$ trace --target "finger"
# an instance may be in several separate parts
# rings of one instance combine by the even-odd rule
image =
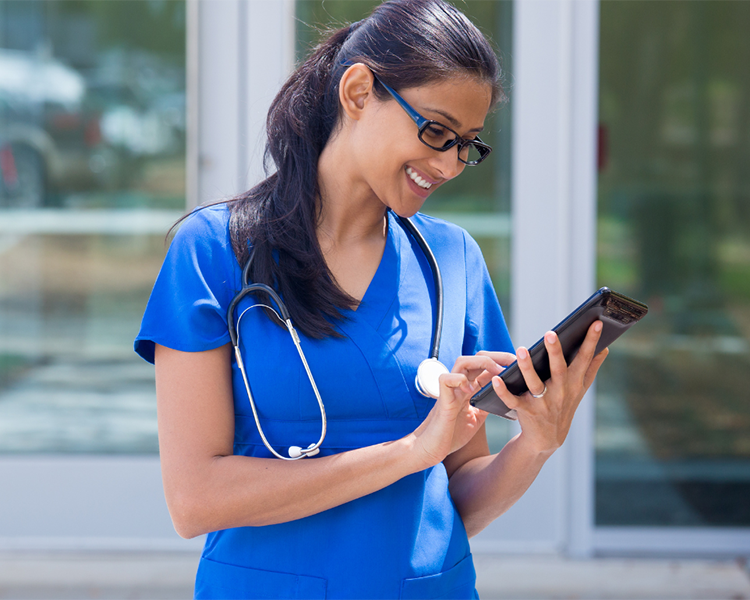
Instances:
[[[587,371],[584,377],[584,387],[587,391],[593,382],[597,374],[599,369],[608,355],[610,349],[606,348],[597,354],[591,362]]]
[[[571,365],[571,367],[576,375],[583,379],[584,375],[593,359],[597,344],[600,338],[604,323],[600,320],[596,320],[589,328],[586,336],[575,359]]]
[[[479,351],[478,354],[490,356],[496,363],[502,367],[507,367],[516,361],[516,355],[512,353],[508,352],[492,351]]]
[[[568,367],[567,363],[565,359],[561,344],[557,335],[554,331],[548,331],[544,337],[544,343],[548,353],[551,376],[553,380],[565,377]]]
[[[492,378],[500,374],[498,373],[485,370],[475,378],[474,383],[478,388],[482,388],[492,381]]]
[[[440,375],[439,379],[442,397],[444,391],[449,393],[453,392],[452,398],[455,398],[455,392],[460,391],[466,394],[472,394],[477,390],[476,386],[472,384],[464,374],[460,373],[448,373]]]
[[[474,356],[462,356],[457,359],[452,370],[453,373],[463,373],[468,379],[473,381],[478,376],[485,371],[487,371],[494,375],[500,373],[502,369],[490,356],[478,354]]]
[[[502,400],[509,409],[517,409],[521,403],[521,399],[510,392],[505,383],[499,376],[493,376],[492,381],[493,389],[498,397]]]
[[[539,395],[543,393],[545,385],[544,383],[535,371],[532,360],[528,351],[525,347],[519,347],[517,351],[518,360],[518,364],[527,386],[527,387],[531,394]]]

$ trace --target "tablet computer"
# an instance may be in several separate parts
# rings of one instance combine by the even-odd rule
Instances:
[[[567,364],[570,364],[577,354],[589,328],[597,320],[603,321],[603,327],[595,354],[600,352],[646,315],[648,308],[645,304],[603,286],[552,329],[558,336]],[[510,420],[517,420],[516,410],[510,410],[495,393],[491,382],[476,393],[470,401],[473,406]],[[547,381],[550,377],[549,358],[543,337],[529,349],[534,367],[542,381]],[[525,393],[528,389],[518,364],[514,362],[503,371],[500,376],[511,393],[518,395]]]

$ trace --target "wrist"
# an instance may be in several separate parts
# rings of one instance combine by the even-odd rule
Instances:
[[[403,460],[405,465],[409,471],[409,474],[420,472],[432,467],[442,461],[426,452],[417,435],[413,432],[397,441],[401,446],[401,449],[404,454]]]
[[[517,448],[517,451],[526,455],[530,458],[545,461],[554,454],[556,448],[551,448],[547,446],[543,446],[521,431],[512,441]]]

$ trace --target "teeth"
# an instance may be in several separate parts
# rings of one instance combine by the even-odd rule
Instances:
[[[409,167],[407,167],[406,171],[410,178],[420,187],[424,189],[431,189],[432,184],[426,181],[422,178],[415,172]]]

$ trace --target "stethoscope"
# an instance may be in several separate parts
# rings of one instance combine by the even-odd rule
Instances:
[[[258,431],[265,446],[276,457],[283,460],[294,460],[318,454],[325,437],[327,429],[327,422],[324,404],[301,346],[299,336],[293,325],[287,308],[276,291],[266,284],[249,282],[249,274],[254,254],[253,252],[242,271],[242,290],[235,295],[228,308],[227,321],[230,338],[233,346],[237,364],[241,373]],[[268,441],[261,426],[256,405],[251,391],[240,348],[240,321],[247,311],[256,307],[262,307],[270,309],[288,330],[302,362],[319,406],[322,422],[320,439],[306,448],[291,446],[288,451],[289,456],[280,455]],[[420,247],[428,262],[433,276],[436,300],[430,353],[430,357],[420,362],[415,379],[416,388],[424,397],[437,398],[439,394],[439,376],[450,371],[438,359],[442,331],[443,313],[443,290],[441,273],[434,254],[421,233],[411,221],[394,213],[402,227],[410,234]],[[235,326],[234,315],[238,303],[246,296],[255,292],[265,292],[278,307],[278,311],[267,304],[258,303],[245,308],[238,317]]]

